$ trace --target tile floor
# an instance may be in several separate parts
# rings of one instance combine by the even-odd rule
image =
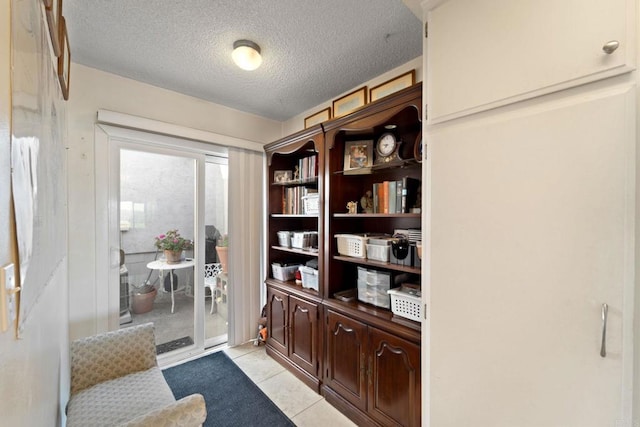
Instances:
[[[317,394],[289,372],[281,365],[266,354],[264,345],[258,346],[249,343],[239,346],[225,349],[224,351],[245,373],[298,427],[313,426],[330,426],[334,427],[355,426],[350,420],[325,400],[323,396]]]

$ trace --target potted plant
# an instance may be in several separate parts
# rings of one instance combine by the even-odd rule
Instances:
[[[227,234],[223,234],[217,241],[216,251],[217,251],[223,273],[227,273],[228,249],[229,240]]]
[[[193,243],[192,241],[181,236],[176,228],[173,230],[169,230],[166,234],[162,234],[156,237],[155,238],[155,245],[158,249],[163,250],[167,263],[172,264],[179,263],[182,258],[182,251],[193,248]]]
[[[141,314],[146,313],[152,310],[155,298],[156,298],[157,292],[156,288],[150,284],[144,284],[140,286],[133,286],[132,310],[134,314]]]

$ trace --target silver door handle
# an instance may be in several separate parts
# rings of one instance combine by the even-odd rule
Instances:
[[[603,45],[603,51],[607,54],[612,54],[619,46],[619,42],[616,40],[612,40]]]
[[[607,324],[608,310],[608,306],[606,303],[602,304],[601,312],[602,322],[602,334],[600,354],[601,357],[606,357],[606,334]]]

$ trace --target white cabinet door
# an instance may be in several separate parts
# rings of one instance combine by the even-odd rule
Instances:
[[[635,23],[634,0],[493,0],[489,1],[467,0],[450,0],[433,7],[428,13],[429,22],[427,91],[430,95],[428,115],[432,123],[438,122],[602,78],[630,71],[635,65]],[[612,40],[619,41],[619,46],[611,55],[603,52],[603,45]]]
[[[439,125],[428,130],[431,171],[431,267],[430,298],[430,425],[440,427],[593,427],[630,425],[633,350],[632,325],[634,265],[635,151],[635,86],[618,86],[539,103],[525,108],[456,124]],[[609,305],[605,357],[600,356],[602,332],[601,307],[605,303]]]

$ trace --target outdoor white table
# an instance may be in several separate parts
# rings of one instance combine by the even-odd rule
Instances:
[[[174,290],[173,275],[172,270],[188,268],[196,266],[194,260],[184,260],[179,263],[168,263],[163,259],[159,260],[153,261],[147,264],[147,268],[154,270],[158,270],[162,272],[169,270],[170,272],[170,280],[171,284],[170,288],[171,292],[171,313],[174,313]],[[162,283],[161,286],[165,286]]]

